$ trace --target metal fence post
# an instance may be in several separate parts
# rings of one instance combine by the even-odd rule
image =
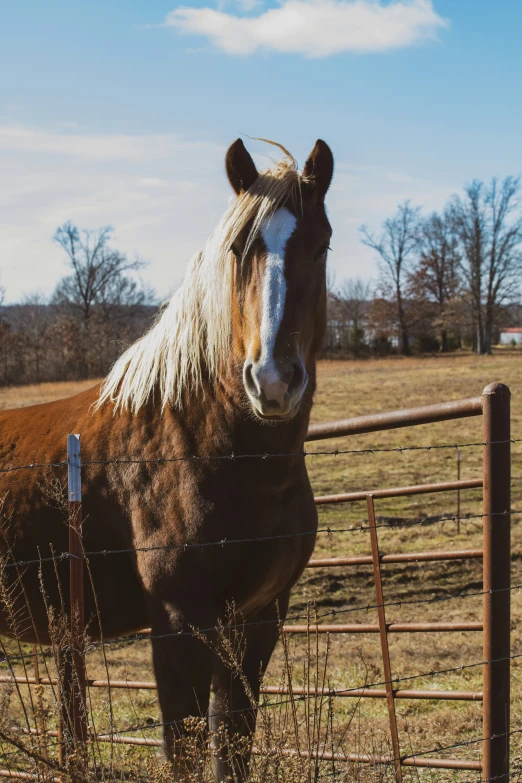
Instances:
[[[457,491],[457,532],[460,536],[461,528],[461,493],[460,488]],[[457,451],[457,479],[460,483],[461,477],[461,452],[459,448]]]
[[[484,661],[497,661],[483,664],[483,759],[482,778],[508,782],[509,773],[510,687],[510,498],[510,392],[507,386],[497,383],[485,387],[483,394],[483,479],[484,483],[483,498],[484,529],[483,556],[483,585]]]
[[[380,553],[379,548],[373,495],[369,494],[367,498],[367,509],[371,543],[374,577],[376,590],[377,608],[383,665],[391,736],[395,770],[395,783],[402,783],[403,779],[395,705],[388,640],[388,628],[386,620],[385,604],[382,583]]]
[[[72,732],[75,743],[87,743],[86,686],[86,673],[84,649],[84,611],[82,521],[81,463],[80,452],[80,435],[70,434],[67,439],[68,473],[69,543],[70,561],[70,624],[72,655],[71,681],[68,685],[70,689]]]

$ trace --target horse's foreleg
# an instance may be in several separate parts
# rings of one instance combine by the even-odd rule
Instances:
[[[152,622],[153,661],[162,716],[164,744],[167,758],[173,763],[175,780],[198,780],[197,770],[201,763],[203,746],[206,741],[206,717],[208,708],[212,670],[212,652],[204,642],[189,633],[175,635],[175,627],[181,627],[181,623],[165,622],[160,613],[158,620]]]
[[[234,646],[234,636],[230,637],[232,642],[223,656],[215,656],[213,665],[212,688],[214,696],[210,704],[209,717],[215,774],[218,781],[233,781],[237,783],[247,780],[253,740],[256,726],[257,710],[261,681],[277,641],[279,633],[279,621],[285,618],[288,607],[288,596],[282,596],[257,618],[263,622],[259,625],[247,625],[237,631],[236,653],[230,651]]]

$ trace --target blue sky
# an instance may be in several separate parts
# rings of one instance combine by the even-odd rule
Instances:
[[[188,257],[200,247],[224,210],[230,193],[223,171],[224,151],[238,135],[262,136],[281,141],[302,164],[318,136],[331,143],[338,168],[328,202],[334,233],[330,262],[338,278],[376,275],[375,258],[358,240],[358,226],[364,222],[375,227],[407,196],[428,211],[438,207],[467,180],[521,172],[522,106],[520,99],[522,2],[518,0],[338,0],[201,0],[195,3],[158,0],[46,0],[21,0],[2,4],[0,38],[0,280],[10,302],[36,290],[48,295],[65,269],[60,250],[51,242],[54,229],[68,218],[85,228],[113,224],[117,246],[150,262],[145,274],[163,297],[179,285]],[[267,162],[262,144],[245,139],[260,166]]]

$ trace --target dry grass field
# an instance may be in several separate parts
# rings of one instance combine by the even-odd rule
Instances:
[[[90,388],[97,382],[93,379],[89,380],[76,382],[75,381],[37,384],[18,387],[12,387],[0,388],[0,410],[12,408],[24,407],[68,397]]]
[[[491,357],[462,356],[321,363],[313,422],[318,422],[480,395],[485,384],[502,380],[512,391],[512,437],[522,439],[522,357],[503,354]],[[308,467],[316,495],[457,479],[456,449],[385,452],[378,449],[443,444],[467,444],[481,441],[481,418],[474,418],[310,444],[310,452],[326,449],[375,450],[371,453],[308,456]],[[481,596],[448,599],[456,593],[481,592],[480,560],[384,566],[384,601],[403,603],[387,610],[387,621],[481,621]],[[455,522],[439,519],[456,514],[456,493],[376,500],[376,514],[385,526],[378,530],[382,552],[473,548],[481,545],[481,519],[462,519],[460,533]],[[338,617],[327,616],[326,622],[375,623],[375,591],[371,566],[307,569],[294,592],[289,616],[303,615],[311,602],[318,614],[338,612]],[[481,705],[477,702],[396,700],[402,753],[419,753],[481,737]],[[482,660],[481,633],[453,632],[433,634],[409,633],[390,636],[392,675],[402,677],[469,664]],[[385,700],[345,698],[336,700],[334,719],[336,741],[343,750],[354,752],[390,752]],[[326,679],[330,686],[348,688],[383,681],[379,636],[370,634],[330,635]],[[331,530],[319,536],[315,556],[370,554],[370,542],[366,524],[365,503],[320,507],[320,528]],[[149,641],[113,644],[106,648],[111,678],[152,680]],[[154,690],[120,690],[112,694],[115,725],[119,728],[160,718]],[[0,408],[26,405],[67,395],[85,388],[89,384],[54,384],[0,391]],[[481,690],[481,669],[477,667],[407,680],[404,688]],[[324,660],[327,636],[322,634],[310,649],[305,637],[292,636],[290,642],[295,685],[307,678],[306,662]],[[475,783],[479,776],[477,772],[404,769],[404,779],[414,781]],[[512,516],[512,583],[522,582],[522,513]],[[522,669],[514,659],[512,666],[513,681],[512,728],[522,728]],[[512,591],[512,653],[522,653],[522,596]],[[522,512],[522,442],[513,446],[513,508]],[[92,708],[97,730],[108,728],[108,697],[105,689],[91,690]],[[462,447],[462,478],[481,477],[481,447]],[[362,769],[352,766],[343,781],[394,780],[390,768]],[[480,490],[462,492],[462,515],[480,514]],[[265,683],[279,684],[284,655],[280,645],[272,660]],[[522,746],[516,734],[512,741],[513,780],[522,780]],[[154,751],[120,745],[116,752],[131,765]],[[99,651],[88,655],[88,676],[105,677],[105,666]],[[437,754],[480,759],[480,743]],[[147,731],[145,736],[159,736],[158,731]]]

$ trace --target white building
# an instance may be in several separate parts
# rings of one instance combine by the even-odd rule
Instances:
[[[522,327],[516,327],[514,328],[507,328],[502,331],[500,335],[500,345],[510,345],[514,344],[518,345],[522,345]]]

